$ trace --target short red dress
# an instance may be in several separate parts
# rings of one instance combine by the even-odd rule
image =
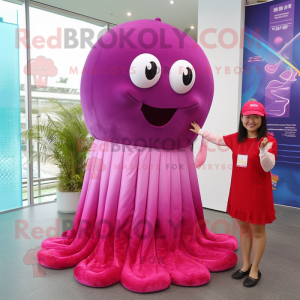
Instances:
[[[274,206],[271,176],[271,171],[267,172],[264,171],[260,163],[259,150],[260,141],[256,141],[256,138],[247,138],[244,142],[240,143],[237,141],[238,133],[234,133],[223,137],[225,143],[232,151],[232,158],[233,162],[231,184],[227,207],[227,211],[231,217],[254,224],[259,224],[264,225],[267,223],[271,223],[276,219]],[[247,168],[237,167],[237,154],[246,154],[249,150]],[[272,142],[272,147],[267,151],[274,154],[277,160],[277,142],[275,138],[271,136],[268,136],[268,142]]]

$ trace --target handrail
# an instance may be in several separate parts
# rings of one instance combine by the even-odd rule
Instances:
[[[57,178],[58,177],[50,177],[46,178],[41,178],[33,179],[33,182],[39,182],[43,181],[52,180],[58,181]],[[22,183],[23,185],[23,183],[27,183],[27,180],[23,180]]]
[[[56,192],[48,194],[46,194],[32,197],[34,198],[38,198],[47,196],[56,195]],[[29,198],[24,198],[23,201],[27,201],[28,199]]]

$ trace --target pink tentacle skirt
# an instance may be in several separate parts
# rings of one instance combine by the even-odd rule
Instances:
[[[42,243],[42,247],[37,256],[39,263],[47,268],[62,269],[75,266],[74,273],[76,280],[85,285],[95,287],[105,287],[119,282],[129,290],[142,293],[158,291],[168,288],[171,283],[184,286],[197,286],[205,284],[210,280],[210,271],[221,271],[234,267],[237,261],[237,255],[233,252],[238,246],[236,238],[226,234],[214,234],[209,231],[205,223],[197,177],[191,146],[174,150],[166,150],[124,145],[95,140],[93,144],[87,166],[79,204],[72,229],[64,232],[61,237],[45,239]]]

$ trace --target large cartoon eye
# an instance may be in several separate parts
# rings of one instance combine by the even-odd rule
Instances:
[[[133,61],[130,67],[130,72],[129,70],[131,80],[137,87],[142,88],[148,88],[153,86],[157,83],[160,78],[161,74],[161,65],[159,61],[155,56],[150,54],[145,53],[136,57]]]
[[[193,67],[188,61],[184,60],[177,60],[172,66],[170,72],[169,78],[171,86],[174,91],[179,94],[183,94],[186,93],[191,90],[195,82],[196,75]]]

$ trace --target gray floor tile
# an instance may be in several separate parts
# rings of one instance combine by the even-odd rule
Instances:
[[[59,270],[48,269],[25,263],[24,258],[30,250],[36,249],[46,237],[44,233],[42,239],[37,239],[32,236],[31,230],[36,227],[40,227],[45,231],[50,227],[55,226],[55,220],[59,219],[59,235],[64,231],[62,227],[63,220],[74,220],[74,214],[61,214],[57,212],[56,203],[52,203],[23,209],[0,215],[0,240],[3,241],[0,246],[0,300],[15,299],[29,300],[42,299],[108,299],[136,300],[145,299],[210,299],[217,300],[229,299],[233,300],[248,299],[261,299],[265,300],[282,299],[300,299],[300,282],[298,278],[300,262],[300,210],[276,205],[277,220],[266,227],[267,235],[267,243],[264,255],[260,265],[262,276],[261,280],[255,288],[249,290],[242,285],[243,280],[231,280],[231,274],[242,266],[242,253],[240,247],[236,252],[239,259],[237,265],[231,270],[211,274],[211,280],[207,285],[198,287],[184,287],[172,285],[164,291],[141,295],[127,290],[119,283],[107,288],[91,288],[78,283],[74,277],[74,268]],[[234,234],[239,242],[239,233],[233,219],[225,213],[205,209],[205,218],[208,222],[208,227],[212,232],[223,233],[230,229],[230,234]],[[22,220],[28,223],[28,239],[22,236],[16,240],[16,220]]]

